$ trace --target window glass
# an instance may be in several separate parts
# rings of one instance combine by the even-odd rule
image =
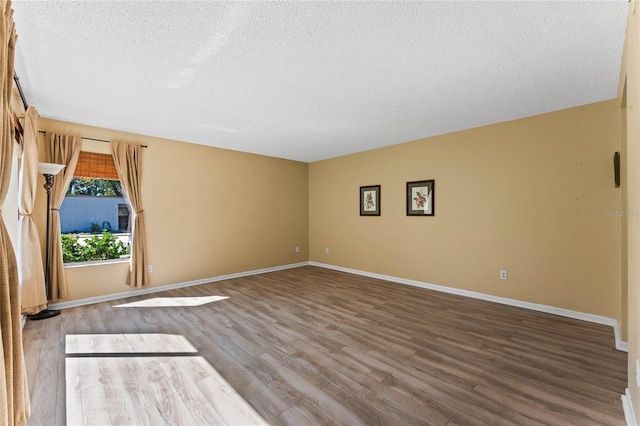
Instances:
[[[63,259],[64,263],[90,262],[129,257],[131,242],[131,209],[119,180],[112,178],[117,175],[111,155],[82,152],[72,180],[60,209]]]

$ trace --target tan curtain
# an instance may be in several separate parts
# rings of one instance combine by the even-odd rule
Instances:
[[[23,152],[20,173],[20,209],[18,253],[19,277],[21,286],[22,304],[21,313],[26,314],[35,314],[47,308],[47,302],[43,264],[39,235],[35,222],[32,216],[35,200],[38,189],[38,153],[37,142],[40,117],[34,107],[28,107],[25,117]]]
[[[127,285],[134,287],[141,287],[149,285],[150,281],[146,266],[147,259],[146,235],[141,193],[141,160],[142,146],[138,145],[112,141],[110,144],[116,168],[125,193],[134,212],[132,231],[132,240],[130,264],[130,271],[127,280]]]
[[[54,301],[68,297],[67,288],[64,271],[61,242],[61,228],[59,210],[75,171],[83,140],[78,136],[61,135],[54,133],[47,133],[48,141],[47,146],[48,162],[67,165],[53,180],[53,188],[51,192],[51,211],[49,236],[50,270],[50,282],[51,288],[50,299]]]
[[[11,2],[3,0],[0,27],[0,78],[2,82],[0,93],[0,120],[2,120],[2,129],[0,133],[0,343],[2,351],[0,362],[0,424],[13,425],[24,425],[30,414],[29,398],[23,352],[18,271],[15,254],[1,212],[9,187],[12,164],[14,140],[13,125],[10,116],[10,102],[13,84],[13,69],[16,38]]]

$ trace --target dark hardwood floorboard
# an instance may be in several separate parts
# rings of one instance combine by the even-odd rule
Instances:
[[[42,321],[28,321],[24,331],[25,353],[32,406],[30,425],[94,424],[141,425],[235,425],[242,424],[307,425],[625,425],[620,397],[626,386],[626,353],[615,350],[613,330],[609,327],[493,303],[312,267],[304,267],[64,310],[60,316]],[[162,301],[158,298],[203,298],[220,295],[228,298],[196,306],[125,306],[138,301]]]

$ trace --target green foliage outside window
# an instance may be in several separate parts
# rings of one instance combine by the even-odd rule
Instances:
[[[122,197],[124,193],[120,181],[116,180],[110,180],[91,178],[74,177],[71,181],[66,195],[85,195],[103,197]]]
[[[62,240],[63,262],[66,263],[113,259],[118,259],[123,255],[130,254],[130,247],[119,240],[110,232],[103,230],[102,234],[93,236],[86,239],[81,243],[78,235],[66,234],[61,235]]]

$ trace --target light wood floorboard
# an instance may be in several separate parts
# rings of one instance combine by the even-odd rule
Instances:
[[[24,344],[32,406],[30,425],[217,425],[273,424],[278,425],[420,425],[625,425],[620,397],[626,386],[626,353],[615,350],[613,331],[610,327],[314,267],[304,267],[64,310],[60,316],[42,321],[28,321],[24,331]],[[220,295],[228,298],[196,306],[179,306],[181,301]],[[139,301],[159,302],[166,306],[125,306]]]

